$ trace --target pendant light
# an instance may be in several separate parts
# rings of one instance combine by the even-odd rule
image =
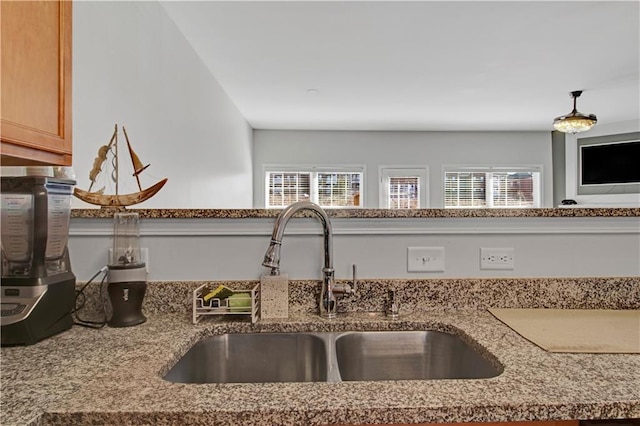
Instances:
[[[569,114],[557,117],[554,120],[554,128],[561,132],[573,134],[590,130],[597,122],[597,117],[593,114],[584,114],[577,111],[576,104],[577,99],[582,93],[582,91],[574,91],[569,93],[573,100],[573,110]]]

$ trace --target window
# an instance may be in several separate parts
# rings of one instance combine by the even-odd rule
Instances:
[[[310,198],[311,188],[311,173],[299,172],[271,172],[267,174],[267,207],[284,207],[288,205],[301,200]]]
[[[446,167],[444,173],[444,208],[531,208],[540,207],[540,179],[541,174],[540,167]]]
[[[360,190],[362,177],[362,173],[351,173],[325,172],[316,174],[317,190],[317,203],[322,207],[360,207]]]
[[[278,171],[272,170],[265,172],[265,208],[282,208],[300,200],[309,199],[324,208],[358,208],[363,206],[361,195],[363,191],[363,173],[362,168],[340,170],[335,168],[312,168],[308,170],[282,170]]]
[[[381,182],[380,191],[380,207],[391,209],[415,209],[427,207],[426,184],[426,169],[413,169],[380,167]]]
[[[418,177],[412,176],[405,177],[389,177],[388,186],[389,195],[388,200],[390,209],[413,209],[420,208],[419,199],[420,182]]]

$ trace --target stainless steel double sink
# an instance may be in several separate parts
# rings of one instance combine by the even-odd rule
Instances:
[[[344,332],[259,333],[225,334],[204,338],[195,344],[164,377],[166,381],[181,383],[257,383],[280,382],[321,382],[446,379],[478,379],[494,377],[502,373],[502,368],[491,362],[458,336],[437,331],[348,331]]]

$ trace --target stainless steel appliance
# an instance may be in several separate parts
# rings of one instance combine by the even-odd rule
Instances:
[[[71,180],[40,176],[1,177],[1,298],[1,345],[30,345],[72,327],[73,321],[71,314],[75,303],[75,277],[72,272],[67,246],[70,219],[71,199],[75,182]]]

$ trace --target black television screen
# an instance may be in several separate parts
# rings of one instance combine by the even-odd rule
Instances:
[[[587,145],[581,146],[580,157],[580,167],[581,185],[640,184],[640,141],[628,141],[621,142]]]

